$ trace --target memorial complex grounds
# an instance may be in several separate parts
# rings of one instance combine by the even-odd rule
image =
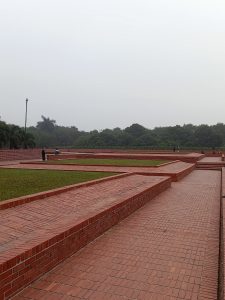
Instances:
[[[136,151],[94,150],[87,152],[76,150],[55,155],[49,150],[48,160],[44,162],[39,159],[40,151],[19,150],[12,153],[0,152],[0,299],[58,299],[123,300],[168,299],[172,300],[191,299],[224,299],[224,246],[223,229],[224,225],[225,167],[221,154],[185,153]]]

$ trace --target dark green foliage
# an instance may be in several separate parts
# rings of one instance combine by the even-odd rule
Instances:
[[[12,124],[6,124],[5,122],[1,121],[0,122],[0,148],[4,148],[17,149],[21,148],[25,146],[29,148],[34,148],[35,144],[34,138],[32,134],[28,133],[25,134],[24,129]]]
[[[48,117],[42,116],[42,121],[38,122],[36,127],[31,127],[27,128],[26,143],[28,147],[38,147],[83,148],[150,148],[154,149],[159,148],[173,149],[173,147],[188,148],[212,148],[225,147],[225,124],[221,123],[212,126],[204,125],[195,126],[191,124],[188,124],[164,127],[157,127],[151,130],[144,127],[138,124],[134,124],[124,129],[117,127],[113,129],[105,129],[101,131],[95,130],[89,132],[79,131],[75,126],[67,127],[57,125],[55,120],[53,120]],[[0,120],[0,148],[19,148],[24,146],[24,130],[16,125],[8,125],[4,122]]]
[[[9,140],[9,126],[6,125],[8,124],[4,123],[6,122],[0,121],[0,148],[1,148],[8,144]]]
[[[56,121],[54,120],[49,119],[51,118],[47,118],[42,115],[41,117],[42,119],[43,120],[38,122],[36,127],[38,127],[36,128],[42,131],[49,132],[49,133],[53,132],[53,131],[55,127]]]
[[[26,130],[34,136],[37,148],[38,147],[56,147],[58,146],[63,147],[67,147],[73,145],[76,139],[80,136],[82,132],[79,132],[77,128],[73,126],[71,127],[57,126],[56,121],[46,117],[42,116],[42,121],[38,122],[36,127],[30,127]]]
[[[148,130],[142,126],[138,124],[133,124],[129,127],[125,128],[125,130],[124,131],[132,136],[132,137],[137,138],[147,133]]]

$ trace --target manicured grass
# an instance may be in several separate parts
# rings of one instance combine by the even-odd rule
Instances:
[[[83,182],[109,176],[116,175],[116,173],[104,172],[89,172],[71,171],[35,170],[13,169],[0,169],[0,201],[13,198],[44,191],[69,185]]]
[[[89,158],[85,158],[83,159],[77,159],[53,160],[49,160],[48,163],[63,164],[68,164],[87,165],[105,165],[124,166],[157,166],[161,164],[169,162],[170,161],[162,160],[146,160],[126,159],[107,159]]]

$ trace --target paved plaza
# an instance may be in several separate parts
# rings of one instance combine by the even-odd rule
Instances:
[[[195,171],[178,183],[173,183],[172,187],[152,200],[142,208],[74,255],[66,260],[46,275],[32,284],[14,299],[122,299],[203,299],[216,299],[217,293],[218,267],[219,239],[219,210],[220,178],[219,172]]]
[[[81,185],[41,199],[29,200],[24,205],[15,198],[15,207],[3,208],[0,213],[0,299],[25,299],[124,300],[145,300],[158,299],[179,300],[183,299],[192,300],[222,300],[224,294],[220,292],[224,282],[221,274],[223,259],[221,249],[221,207],[224,191],[224,169],[219,157],[205,157],[196,163],[176,162],[155,168],[151,167],[78,166],[72,165],[45,165],[38,163],[16,161],[2,164],[1,168],[66,170],[73,171],[109,171],[121,174],[103,181],[95,182],[91,185]]]

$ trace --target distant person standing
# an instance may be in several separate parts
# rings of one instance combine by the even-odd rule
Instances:
[[[43,161],[47,160],[46,159],[46,154],[44,149],[43,148],[41,152],[42,160]]]
[[[60,153],[60,152],[58,148],[56,148],[55,151],[55,155],[61,154]]]

